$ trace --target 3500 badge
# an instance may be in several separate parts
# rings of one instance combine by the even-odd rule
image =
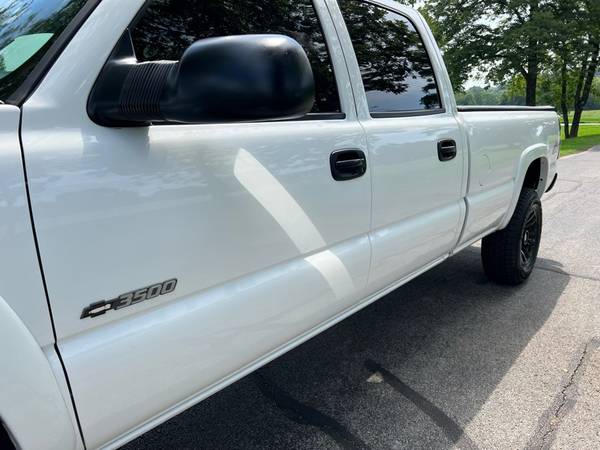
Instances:
[[[102,315],[111,310],[117,310],[148,300],[167,294],[171,293],[175,290],[177,283],[177,279],[172,279],[159,283],[122,294],[115,298],[110,300],[105,300],[93,303],[83,309],[80,319],[88,317],[93,318]]]

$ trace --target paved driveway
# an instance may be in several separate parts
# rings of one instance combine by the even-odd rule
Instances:
[[[539,263],[528,284],[518,288],[503,288],[489,283],[481,271],[478,248],[472,247],[305,344],[128,445],[127,449],[189,448],[208,449],[278,449],[499,448],[600,448],[600,148],[560,161],[560,182],[544,200],[545,227]]]

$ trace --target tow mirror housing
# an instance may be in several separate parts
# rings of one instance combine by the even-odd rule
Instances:
[[[315,91],[313,74],[308,58],[300,44],[291,38],[283,35],[244,35],[202,39],[188,47],[179,61],[137,62],[128,30],[120,40],[97,80],[88,101],[88,114],[95,123],[108,127],[147,126],[153,123],[209,123],[291,119],[301,117],[310,111],[314,103]]]

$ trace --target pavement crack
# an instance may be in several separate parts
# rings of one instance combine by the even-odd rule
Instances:
[[[387,385],[391,387],[410,401],[433,421],[444,433],[451,442],[460,448],[472,450],[478,449],[477,445],[467,436],[460,425],[432,402],[409,386],[377,363],[371,360],[366,360],[365,367],[371,372],[380,374]]]
[[[299,424],[313,426],[319,429],[326,434],[338,444],[341,448],[349,450],[369,450],[369,446],[357,436],[353,434],[343,425],[333,418],[323,413],[318,410],[295,399],[269,379],[257,371],[252,376],[252,378],[262,394],[273,402],[277,407],[283,411],[288,418]]]
[[[575,405],[577,401],[577,384],[584,371],[584,367],[590,354],[600,348],[600,339],[593,339],[585,344],[577,359],[575,359],[569,374],[552,404],[541,417],[538,426],[537,431],[532,437],[526,447],[527,450],[544,450],[550,448],[555,438],[557,430],[562,420]]]
[[[548,424],[549,425],[542,437],[541,448],[545,448],[549,447],[550,438],[564,416],[574,405],[575,401],[569,401],[567,395],[567,391],[574,385],[576,376],[584,362],[588,352],[588,347],[587,344],[577,364],[571,374],[567,383],[563,387],[560,394],[561,398],[552,417]]]

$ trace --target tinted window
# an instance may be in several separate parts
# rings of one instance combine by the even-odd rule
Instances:
[[[439,109],[441,105],[432,66],[423,43],[417,31],[408,19],[384,8],[354,0],[340,0],[339,2],[356,54],[362,76],[370,111],[376,113]]]
[[[311,63],[316,83],[316,101],[312,112],[328,113],[341,111],[333,70],[323,34],[311,0],[237,0],[233,1],[211,0],[154,0],[133,29],[132,36],[137,56],[140,61],[157,60],[178,60],[186,48],[198,40],[211,37],[246,34],[282,34],[292,37],[303,46]]]
[[[0,100],[5,101],[16,91],[43,56],[45,52],[85,3],[85,0],[0,0]]]

